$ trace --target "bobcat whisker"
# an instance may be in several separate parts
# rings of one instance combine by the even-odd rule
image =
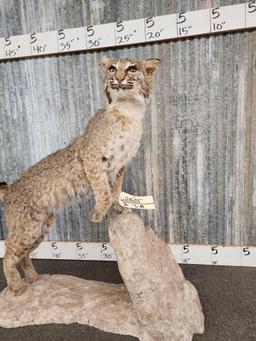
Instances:
[[[124,89],[132,89],[133,87],[133,85],[129,84],[125,84],[127,85],[121,85],[121,88]]]

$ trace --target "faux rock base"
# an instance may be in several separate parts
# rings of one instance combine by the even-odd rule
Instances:
[[[0,326],[8,328],[28,325],[52,323],[77,323],[89,325],[108,332],[134,336],[143,341],[187,341],[192,340],[193,334],[204,332],[204,318],[197,292],[193,285],[185,280],[181,270],[171,253],[168,245],[159,239],[150,228],[145,227],[141,219],[135,214],[120,214],[112,217],[109,228],[110,242],[116,253],[119,269],[124,281],[125,285],[104,283],[85,280],[71,276],[61,275],[42,275],[36,283],[29,285],[25,293],[18,297],[14,297],[6,288],[0,294]]]
[[[123,285],[112,284],[86,280],[71,276],[63,275],[41,275],[39,279],[36,283],[29,285],[27,289],[21,296],[15,297],[6,289],[0,294],[0,326],[8,328],[30,325],[37,325],[51,323],[61,323],[66,324],[77,323],[89,325],[105,331],[121,334],[137,336],[138,324],[135,316],[135,312],[126,287]]]

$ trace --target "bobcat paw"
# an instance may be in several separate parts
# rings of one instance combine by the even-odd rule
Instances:
[[[96,209],[93,209],[90,213],[90,221],[93,222],[101,222],[104,218],[106,215],[106,214]]]
[[[30,284],[34,283],[38,280],[39,276],[38,274],[33,272],[34,273],[30,272],[32,273],[27,273],[25,277],[26,282]]]
[[[127,208],[123,207],[117,202],[115,202],[112,207],[113,207],[113,209],[119,213],[124,214],[128,214],[132,213],[132,209],[131,208]]]
[[[15,296],[19,296],[26,290],[27,286],[24,281],[20,281],[22,282],[19,282],[19,284],[11,287],[9,287],[10,292]]]

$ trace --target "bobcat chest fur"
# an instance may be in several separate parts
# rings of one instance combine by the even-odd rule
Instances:
[[[109,143],[103,153],[104,154],[103,159],[106,163],[106,168],[112,182],[119,170],[127,164],[137,152],[139,148],[142,132],[142,122],[136,118],[132,118],[128,117],[122,112],[115,110],[113,114],[117,120],[122,126],[120,130],[119,134],[112,139],[110,139]]]

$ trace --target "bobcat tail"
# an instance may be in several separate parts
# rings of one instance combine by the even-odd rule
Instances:
[[[4,197],[8,190],[8,186],[6,182],[0,182],[0,200],[2,201]]]

